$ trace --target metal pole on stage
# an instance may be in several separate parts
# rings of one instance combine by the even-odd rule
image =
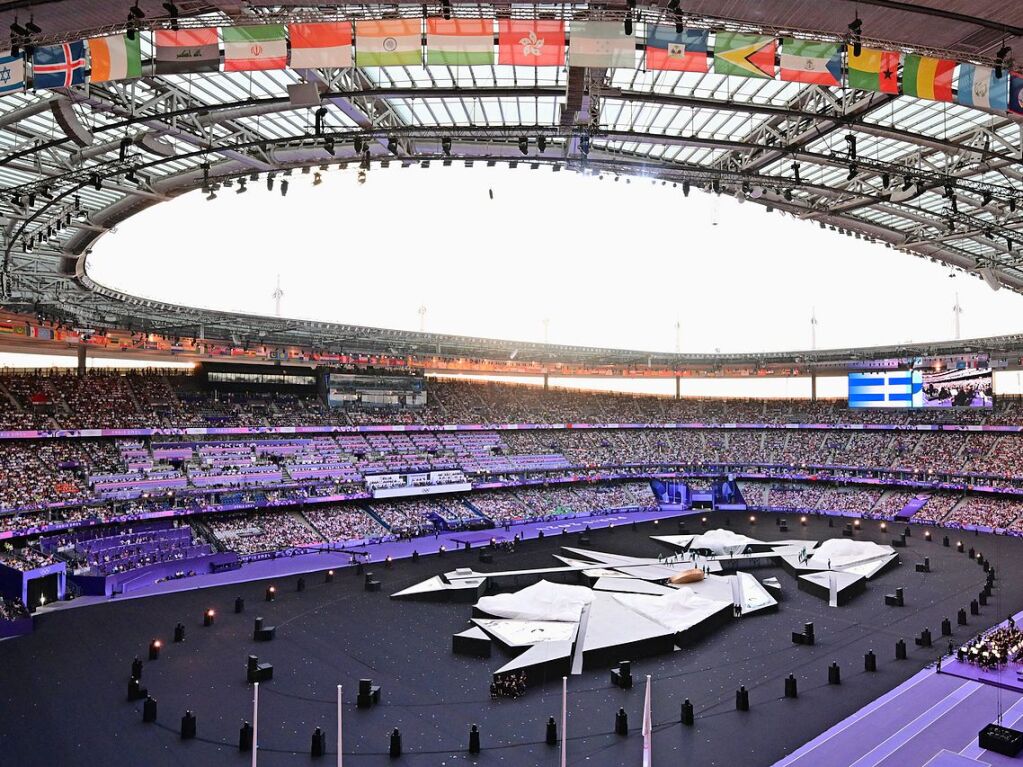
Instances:
[[[255,681],[254,685],[253,708],[253,721],[252,750],[251,767],[257,767],[258,735],[258,695],[259,683]]]
[[[338,750],[337,757],[337,767],[343,767],[342,744],[342,685],[338,684],[337,687],[337,746]]]
[[[561,733],[561,767],[567,767],[567,676],[563,676],[563,691],[562,710]]]
[[[647,675],[642,729],[643,737],[643,752],[642,767],[651,767],[652,763],[652,724],[651,701],[651,676]]]

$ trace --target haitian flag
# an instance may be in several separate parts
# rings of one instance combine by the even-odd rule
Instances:
[[[1023,74],[1012,72],[1010,76],[1009,90],[1008,111],[1013,114],[1018,115],[1023,115]]]
[[[565,62],[565,25],[563,21],[547,20],[521,20],[499,19],[499,47],[498,58],[499,64],[515,66],[563,66]]]
[[[85,47],[84,41],[80,40],[58,45],[37,47],[33,55],[33,84],[35,88],[62,88],[84,84],[86,68]]]
[[[684,71],[705,73],[709,71],[709,32],[705,30],[686,29],[679,33],[673,25],[655,25],[649,28],[646,44],[646,68],[652,70]]]

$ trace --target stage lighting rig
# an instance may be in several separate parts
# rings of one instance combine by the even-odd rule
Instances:
[[[287,179],[283,179],[281,182],[280,187],[281,196],[284,197],[286,196],[288,191],[289,183]]]
[[[540,153],[544,153],[547,147],[547,141],[546,136],[541,135],[537,137],[537,148]]]
[[[179,12],[177,6],[168,0],[162,3],[162,5],[171,21],[171,29],[175,31],[179,30],[178,22]]]
[[[793,173],[793,177],[796,184],[801,184],[800,171],[800,164],[797,162],[792,162],[791,169]]]
[[[26,31],[30,34],[39,34],[43,31],[39,26],[34,23],[34,17],[30,17],[29,22],[25,26]]]
[[[129,40],[135,40],[139,29],[139,21],[145,18],[145,13],[140,7],[137,0],[135,4],[129,8],[128,16],[126,24],[126,33]]]
[[[519,150],[523,155],[527,155],[529,150],[528,145],[528,137],[523,136],[518,138],[518,146]]]
[[[843,138],[847,144],[847,149],[849,158],[854,161],[857,159],[857,139],[855,135],[850,133]]]
[[[387,149],[389,153],[394,154],[398,154],[398,142],[397,137],[392,135],[387,137]]]
[[[451,155],[452,142],[450,137],[442,137],[441,144],[442,152],[447,156]]]

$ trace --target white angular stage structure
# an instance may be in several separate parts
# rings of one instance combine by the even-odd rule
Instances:
[[[463,567],[434,577],[391,595],[393,599],[472,602],[472,627],[451,637],[454,653],[490,658],[494,643],[514,657],[494,672],[494,676],[525,673],[529,686],[595,668],[612,666],[618,661],[668,653],[699,641],[731,620],[778,607],[779,583],[770,578],[766,586],[743,568],[780,565],[796,577],[801,590],[842,606],[865,588],[866,581],[899,561],[894,549],[866,542],[840,540],[763,542],[725,530],[713,530],[701,535],[653,536],[654,540],[677,550],[667,557],[645,558],[567,547],[556,558],[563,564],[546,568],[482,573]]]

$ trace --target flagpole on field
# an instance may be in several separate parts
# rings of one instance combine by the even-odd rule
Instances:
[[[561,729],[561,767],[567,767],[567,676],[563,676],[562,714]]]
[[[642,729],[643,739],[643,752],[642,767],[651,767],[652,761],[652,728],[651,705],[651,676],[647,675]]]
[[[343,749],[342,736],[342,685],[338,684],[337,687],[337,746],[338,750],[337,755],[337,767],[343,767],[343,758],[342,753]]]
[[[258,695],[259,683],[255,681],[253,689],[253,710],[252,733],[252,750],[251,767],[257,767],[258,736]]]

